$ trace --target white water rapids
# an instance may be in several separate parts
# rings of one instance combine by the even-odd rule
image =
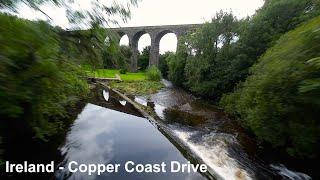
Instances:
[[[180,139],[190,150],[213,170],[218,179],[235,180],[266,179],[270,179],[269,174],[277,174],[281,179],[300,180],[307,180],[311,179],[307,174],[302,173],[289,170],[284,166],[270,165],[266,164],[262,165],[258,162],[254,162],[245,154],[235,135],[231,134],[212,131],[207,131],[205,132],[200,129],[195,130],[187,125],[176,123],[168,125],[170,130],[176,138]],[[167,88],[149,97],[135,97],[135,101],[147,107],[148,102],[150,101],[154,103],[154,111],[162,120],[166,120],[165,113],[164,111],[168,108],[180,108],[185,106],[183,105],[189,105],[187,109],[193,110],[192,107],[189,107],[192,102],[197,100],[185,91],[173,87],[172,83],[166,80],[162,80],[163,83]],[[237,160],[230,153],[230,148],[240,156]],[[241,164],[239,164],[239,159],[241,160]],[[257,177],[257,170],[259,174]],[[259,171],[266,171],[260,173]]]
[[[185,130],[174,128],[173,131],[178,138],[179,138],[195,153],[211,168],[215,171],[215,173],[224,179],[233,180],[245,179],[248,180],[252,178],[246,170],[240,168],[236,161],[230,157],[227,150],[228,142],[229,141],[235,142],[234,137],[223,134],[211,133],[203,136],[197,139],[197,143],[189,139],[198,132],[189,132]]]

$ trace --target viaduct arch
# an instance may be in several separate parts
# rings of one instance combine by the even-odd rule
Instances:
[[[138,53],[139,55],[138,46],[138,42],[141,36],[145,34],[149,34],[151,39],[151,45],[149,61],[149,66],[154,65],[158,65],[159,59],[159,47],[161,38],[168,33],[174,33],[176,36],[179,44],[180,37],[186,33],[190,31],[192,31],[201,26],[203,24],[186,24],[182,25],[172,25],[150,26],[130,27],[110,28],[110,30],[118,34],[119,36],[119,42],[121,38],[121,37],[125,35],[127,35],[129,40],[129,45],[132,50],[132,52],[130,68],[131,71],[136,71],[138,67],[137,68]]]

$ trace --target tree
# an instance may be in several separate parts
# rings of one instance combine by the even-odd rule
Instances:
[[[170,81],[179,86],[183,86],[185,81],[185,77],[184,70],[186,63],[187,53],[185,47],[181,44],[177,44],[182,48],[178,48],[178,49],[176,54],[169,54],[167,58],[166,56],[166,61],[168,65],[168,77]],[[181,42],[183,42],[182,40]]]
[[[185,87],[197,94],[203,96],[220,97],[222,93],[231,91],[234,89],[228,84],[232,84],[233,73],[230,67],[234,60],[236,53],[235,46],[235,42],[238,36],[238,21],[231,13],[227,13],[220,11],[222,12],[217,13],[210,23],[205,24],[195,32],[187,35],[181,40],[182,44],[180,44],[176,56],[168,56],[169,79],[176,83]]]
[[[111,23],[113,24],[117,24],[119,20],[126,21],[129,16],[130,18],[130,7],[133,5],[137,5],[137,0],[129,0],[122,3],[115,2],[110,5],[110,4],[103,2],[91,0],[91,6],[86,9],[75,9],[75,1],[65,0],[4,0],[0,0],[0,9],[5,9],[11,11],[16,12],[19,4],[24,4],[46,15],[49,20],[53,20],[45,11],[41,10],[42,5],[46,5],[63,6],[66,12],[67,17],[69,21],[74,27],[74,30],[84,26],[91,28],[98,26],[107,26]]]
[[[47,22],[41,21],[36,22],[20,19],[9,14],[0,13],[0,113],[1,118],[0,127],[6,127],[7,131],[1,131],[0,135],[5,141],[12,138],[11,132],[14,132],[14,137],[29,136],[42,141],[50,141],[51,137],[61,134],[67,129],[68,125],[67,119],[71,114],[77,103],[88,95],[89,89],[84,73],[81,68],[81,65],[89,64],[93,67],[98,67],[102,65],[104,55],[113,53],[115,49],[114,43],[106,44],[105,41],[106,34],[111,35],[103,28],[110,23],[117,23],[113,16],[119,17],[125,21],[129,16],[129,5],[122,6],[118,4],[113,4],[108,6],[93,0],[92,9],[80,11],[71,8],[74,1],[64,0],[0,0],[0,10],[15,11],[18,4],[23,3],[41,12],[51,19],[46,12],[41,10],[41,5],[48,3],[52,3],[57,6],[64,6],[67,12],[67,16],[70,22],[74,25],[72,31],[66,31],[58,27],[52,27]],[[83,25],[89,29],[86,30],[80,30]],[[5,142],[6,146],[17,142]],[[129,4],[135,4],[136,0],[131,0]],[[128,53],[122,51],[127,59]],[[4,146],[5,154],[8,147]],[[0,157],[0,166],[2,165],[2,161]]]
[[[165,54],[160,54],[159,59],[159,70],[160,70],[162,75],[164,78],[168,78],[168,73],[169,69],[167,59],[167,57],[172,56],[175,54],[172,52],[165,52]]]
[[[238,46],[239,52],[236,58],[237,62],[233,67],[234,71],[238,72],[235,78],[234,82],[239,82],[244,80],[249,73],[249,69],[264,52],[270,47],[285,33],[293,29],[303,22],[304,22],[320,14],[320,10],[319,1],[315,0],[266,0],[262,8],[260,8],[254,16],[248,19],[244,20],[239,38]]]
[[[311,0],[268,0],[256,14],[250,18],[238,20],[230,13],[221,12],[217,13],[210,23],[204,25],[195,32],[187,35],[184,41],[187,44],[183,44],[187,56],[171,58],[171,65],[175,67],[169,67],[169,79],[176,79],[179,84],[187,88],[194,93],[203,96],[208,96],[215,99],[219,99],[222,94],[232,92],[240,81],[244,81],[249,74],[249,69],[267,49],[273,45],[278,40],[280,36],[296,27],[303,22],[320,14],[320,10],[319,1]],[[184,69],[184,72],[176,70]],[[181,64],[176,64],[179,60]],[[177,80],[183,77],[181,80]]]
[[[78,100],[87,95],[88,91],[87,82],[80,78],[83,74],[61,50],[60,45],[59,36],[51,26],[44,22],[33,22],[6,15],[0,15],[0,39],[1,43],[0,48],[0,67],[1,71],[0,80],[0,114],[3,121],[0,123],[8,123],[8,121],[18,122],[28,124],[25,128],[26,132],[33,131],[35,136],[43,140],[54,134],[58,133],[63,127],[64,123],[61,119],[68,115],[66,108],[74,105]]]
[[[112,4],[100,1],[89,0],[91,5],[85,9],[75,9],[75,1],[65,0],[24,0],[20,1],[16,0],[4,0],[0,2],[0,9],[4,9],[10,12],[13,11],[17,11],[17,6],[22,3],[36,10],[41,12],[47,16],[49,21],[53,19],[40,9],[44,5],[63,6],[66,12],[66,16],[68,19],[72,30],[65,31],[58,28],[54,29],[61,37],[62,41],[61,45],[63,50],[68,53],[68,57],[73,56],[73,60],[77,59],[77,63],[87,64],[94,68],[102,68],[108,58],[107,56],[118,51],[115,49],[120,47],[115,45],[116,38],[113,32],[107,31],[104,27],[108,26],[111,24],[118,24],[119,20],[126,21],[130,16],[130,7],[133,5],[137,5],[137,0],[132,0],[124,1],[120,3],[115,2]],[[111,37],[109,44],[104,43],[106,36]],[[85,28],[89,30],[80,30]]]
[[[149,65],[149,61],[150,53],[151,46],[146,46],[143,50],[139,56],[138,61],[138,66],[140,70],[145,70],[147,69]]]
[[[120,54],[118,54],[117,58],[119,59],[118,62],[118,64],[119,68],[128,69],[130,64],[130,60],[132,55],[132,51],[130,47],[126,46],[120,46]]]
[[[244,83],[240,84],[235,92],[224,96],[220,102],[227,112],[239,118],[243,124],[253,132],[261,141],[269,143],[276,147],[285,149],[289,154],[301,157],[310,157],[319,156],[320,138],[320,124],[319,120],[320,112],[320,70],[320,47],[319,43],[320,39],[320,17],[317,17],[281,37],[277,43],[265,53],[251,69],[251,74]]]

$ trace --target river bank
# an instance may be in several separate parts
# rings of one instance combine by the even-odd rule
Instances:
[[[222,111],[209,103],[201,99],[195,97],[178,88],[174,87],[168,81],[164,81],[166,87],[157,93],[146,96],[130,96],[131,99],[140,104],[143,108],[148,109],[150,114],[157,119],[167,124],[167,126],[173,129],[174,133],[180,140],[185,142],[189,149],[201,156],[208,164],[225,177],[231,178],[254,179],[280,179],[284,178],[291,179],[309,179],[310,177],[304,173],[296,172],[293,169],[300,171],[306,171],[311,174],[315,172],[310,168],[306,168],[299,166],[295,166],[292,162],[298,163],[295,161],[291,161],[285,158],[279,158],[274,155],[269,157],[265,154],[260,154],[259,147],[254,137],[241,128],[239,124],[230,118]],[[234,168],[239,166],[246,170],[244,171]],[[290,165],[289,169],[284,165]]]
[[[108,82],[108,86],[114,89],[116,89],[128,95],[144,95],[153,94],[157,92],[161,89],[165,87],[161,82],[157,81],[153,81],[148,79],[145,71],[141,71],[133,73],[127,72],[124,74],[120,74],[120,70],[112,69],[98,69],[94,71],[86,71],[89,80],[91,80],[103,82]],[[106,80],[101,80],[104,79]]]

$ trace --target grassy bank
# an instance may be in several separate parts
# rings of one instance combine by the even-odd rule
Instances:
[[[118,90],[122,92],[122,93],[134,95],[145,95],[155,93],[159,90],[165,86],[159,81],[151,81],[147,79],[146,74],[145,72],[139,71],[141,72],[131,73],[127,72],[126,74],[121,74],[120,75],[119,70],[113,69],[100,69],[93,71],[89,71],[87,72],[88,76],[92,77],[107,78],[114,78],[116,74],[119,74],[121,78],[122,82],[119,82],[113,81],[108,84],[113,88]]]
[[[111,87],[120,91],[126,94],[139,95],[144,95],[156,93],[159,90],[165,86],[160,82],[157,82],[145,80],[142,81],[133,81],[115,82],[111,82],[110,85]]]
[[[118,74],[119,74],[122,80],[125,81],[142,81],[146,80],[146,77],[145,72],[140,72],[132,73],[128,72],[125,74],[120,74],[119,70],[115,69],[96,69],[98,70],[91,71],[87,71],[87,75],[91,77],[104,78],[115,78],[115,75]]]

